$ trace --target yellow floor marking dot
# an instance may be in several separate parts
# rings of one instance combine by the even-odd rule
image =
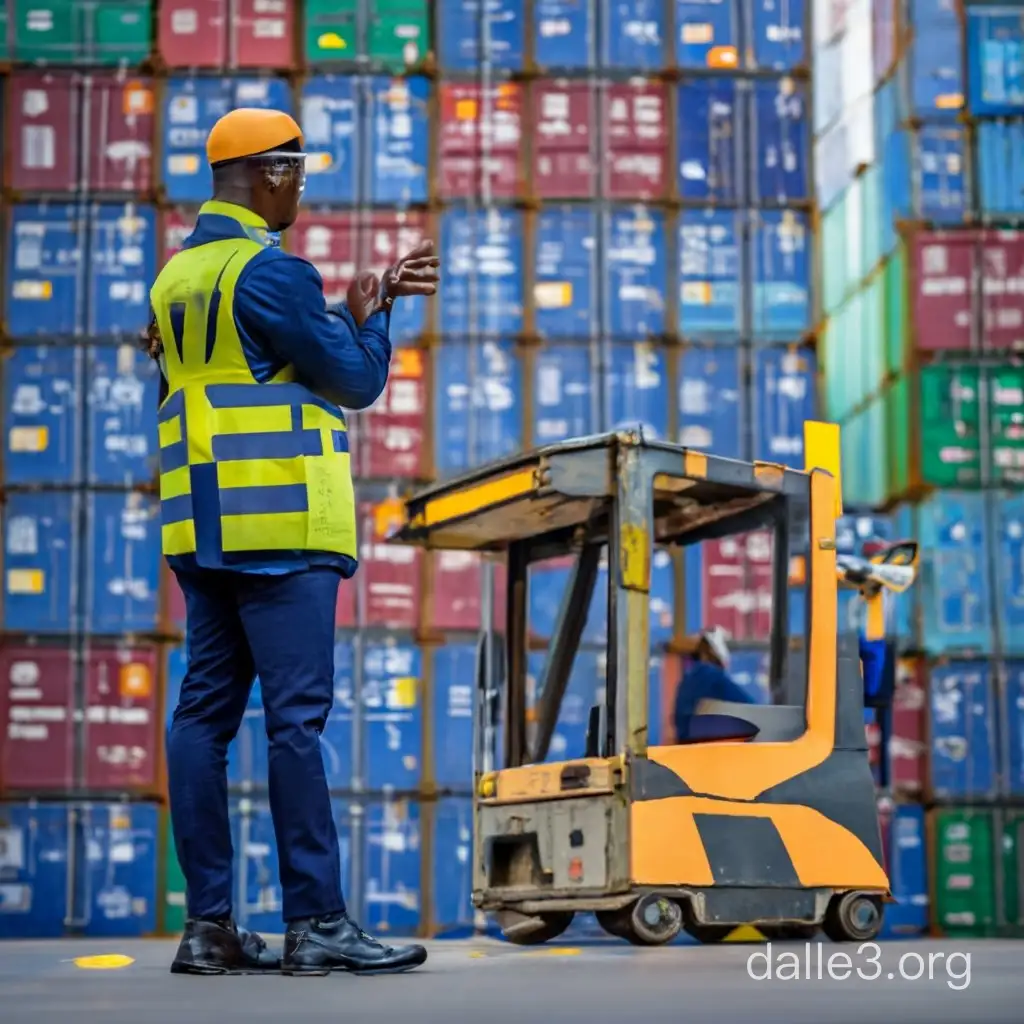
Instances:
[[[581,949],[573,947],[552,947],[552,948],[537,950],[524,954],[530,956],[575,956],[581,954]]]
[[[115,970],[129,966],[135,962],[133,958],[118,954],[103,955],[79,957],[72,960],[76,967],[87,970]]]
[[[468,954],[470,958],[485,958],[489,955],[487,953],[480,951],[472,951]]]

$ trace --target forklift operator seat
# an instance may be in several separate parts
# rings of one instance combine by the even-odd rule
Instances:
[[[750,738],[752,742],[787,742],[799,738],[806,730],[805,708],[801,706],[768,704],[764,705],[739,703],[705,698],[697,704],[695,718],[707,716],[726,716],[743,721],[756,729],[756,734]]]

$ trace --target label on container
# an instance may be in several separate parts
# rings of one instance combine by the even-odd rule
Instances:
[[[40,594],[44,592],[45,573],[40,569],[10,569],[7,573],[7,591],[11,594]]]
[[[45,425],[37,427],[15,427],[11,429],[9,436],[9,448],[10,452],[27,453],[42,453],[48,446],[48,429]]]

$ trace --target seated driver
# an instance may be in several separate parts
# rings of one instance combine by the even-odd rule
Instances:
[[[677,743],[689,736],[690,724],[700,700],[709,699],[748,704],[756,704],[754,698],[734,681],[728,673],[730,654],[724,631],[717,627],[702,632],[699,637],[692,664],[680,683],[676,693],[674,718]]]

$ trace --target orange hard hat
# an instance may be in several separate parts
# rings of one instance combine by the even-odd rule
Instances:
[[[301,146],[303,142],[302,132],[297,122],[289,114],[278,110],[258,108],[239,108],[228,113],[218,120],[209,134],[206,147],[208,160],[211,165],[244,158],[275,150],[287,143],[297,139]]]

